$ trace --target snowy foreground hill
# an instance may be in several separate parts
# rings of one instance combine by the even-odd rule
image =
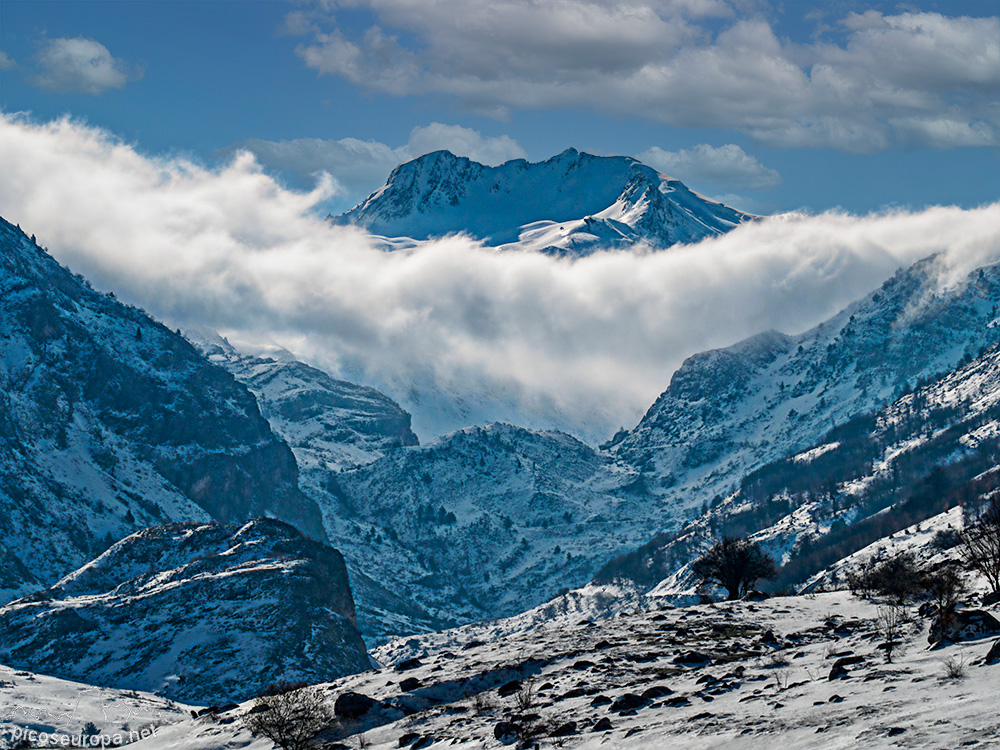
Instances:
[[[520,737],[543,747],[588,748],[843,748],[990,748],[1000,742],[1000,723],[994,707],[998,660],[985,660],[993,641],[980,638],[931,650],[926,647],[926,622],[912,612],[896,656],[889,665],[878,647],[880,605],[841,592],[749,602],[674,607],[651,601],[606,620],[583,619],[501,636],[486,626],[471,626],[388,647],[377,653],[395,659],[393,665],[321,685],[332,713],[340,697],[351,692],[373,699],[361,715],[341,723],[341,738],[329,747],[411,748],[448,747],[487,749],[515,745]],[[217,750],[239,748],[271,750],[271,741],[250,735],[242,721],[254,704],[249,703],[181,721],[167,712],[158,715],[156,735],[135,743],[136,750]],[[0,691],[0,710],[10,716],[16,702],[9,689]]]
[[[570,149],[544,162],[530,163],[520,158],[492,168],[442,150],[425,155],[396,167],[383,187],[334,221],[361,225],[377,236],[422,240],[454,233],[468,234],[493,246],[557,253],[579,253],[644,243],[657,249],[692,242],[723,233],[754,217],[696,195],[681,183],[629,157],[600,157]]]

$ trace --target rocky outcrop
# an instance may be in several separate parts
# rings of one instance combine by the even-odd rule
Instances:
[[[212,705],[249,699],[270,683],[327,680],[368,669],[370,662],[355,624],[355,609],[344,560],[338,551],[306,538],[285,522],[258,518],[243,524],[179,523],[145,529],[126,538],[50,588],[0,607],[0,662],[103,686],[150,691],[189,703]]]

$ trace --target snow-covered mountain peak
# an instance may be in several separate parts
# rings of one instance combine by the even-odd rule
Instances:
[[[382,188],[334,221],[360,224],[376,235],[424,240],[449,234],[465,233],[492,245],[561,252],[628,246],[642,241],[659,248],[722,233],[753,217],[706,199],[687,189],[683,184],[628,156],[594,156],[571,148],[543,162],[532,163],[520,158],[492,168],[442,150],[428,154],[396,167]]]

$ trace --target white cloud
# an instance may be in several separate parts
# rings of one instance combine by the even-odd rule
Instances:
[[[243,341],[279,343],[337,374],[385,386],[418,416],[414,424],[428,436],[430,394],[443,387],[451,400],[482,404],[475,417],[534,422],[535,427],[557,425],[602,438],[635,421],[663,389],[685,356],[771,328],[793,332],[808,328],[876,287],[900,266],[935,252],[944,252],[950,274],[1000,259],[1000,203],[970,211],[946,207],[859,217],[842,214],[784,215],[741,227],[721,238],[666,253],[601,253],[575,261],[528,253],[500,253],[458,237],[392,253],[380,251],[359,231],[318,220],[312,210],[329,192],[329,183],[308,194],[282,189],[246,153],[224,167],[209,170],[175,158],[150,158],[98,130],[66,120],[44,124],[0,114],[0,202],[6,218],[38,236],[60,261],[174,325],[212,327]]]
[[[0,71],[7,71],[12,70],[18,67],[16,61],[8,56],[4,51],[0,51]]]
[[[527,155],[517,142],[508,136],[485,137],[475,130],[455,125],[436,123],[413,128],[406,144],[395,148],[373,140],[365,141],[354,138],[331,140],[309,138],[280,141],[250,139],[239,142],[220,151],[218,155],[224,158],[244,149],[252,152],[263,166],[297,175],[301,184],[309,185],[318,173],[325,172],[332,176],[352,200],[358,200],[381,186],[393,168],[404,162],[435,150],[449,150],[456,155],[465,156],[477,162],[494,165],[516,158],[523,158]]]
[[[327,0],[295,13],[287,27],[310,37],[296,48],[305,64],[323,74],[341,76],[364,88],[394,95],[450,94],[475,111],[502,116],[511,108],[581,107],[647,117],[680,126],[734,128],[772,146],[831,147],[856,152],[872,152],[901,144],[941,148],[1000,144],[1000,108],[995,95],[1000,82],[1000,18],[953,18],[934,13],[851,13],[837,25],[841,43],[818,41],[799,44],[779,39],[768,22],[756,14],[733,10],[747,4],[644,1],[626,4],[604,0],[555,0],[543,4],[521,0],[440,0],[428,4],[402,0]],[[374,23],[360,33],[337,25],[338,10],[368,10]],[[724,20],[705,24],[706,15]]]
[[[727,144],[716,148],[707,144],[699,144],[691,148],[674,151],[667,151],[655,146],[637,155],[639,160],[690,185],[698,186],[705,184],[725,189],[770,190],[781,184],[781,175],[775,170],[764,166],[754,157],[748,154],[735,144]]]
[[[71,92],[98,95],[109,89],[118,89],[124,87],[128,81],[142,78],[143,71],[133,68],[121,60],[114,58],[106,47],[95,40],[83,37],[59,38],[47,40],[35,58],[37,72],[29,80],[35,86],[52,92]]]

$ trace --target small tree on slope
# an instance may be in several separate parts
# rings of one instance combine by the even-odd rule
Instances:
[[[725,536],[692,564],[692,571],[701,581],[717,585],[727,590],[729,600],[741,599],[753,586],[757,581],[772,578],[776,575],[776,564],[774,558],[763,551],[757,543],[745,538],[738,538]]]
[[[243,720],[251,733],[264,736],[284,750],[309,750],[320,747],[323,743],[321,738],[336,728],[335,718],[326,703],[324,691],[316,687],[301,687],[277,694],[260,696]]]
[[[964,559],[969,566],[979,571],[987,580],[994,591],[1000,591],[1000,499],[994,497],[985,511],[974,523],[968,523],[962,534],[962,547]]]

